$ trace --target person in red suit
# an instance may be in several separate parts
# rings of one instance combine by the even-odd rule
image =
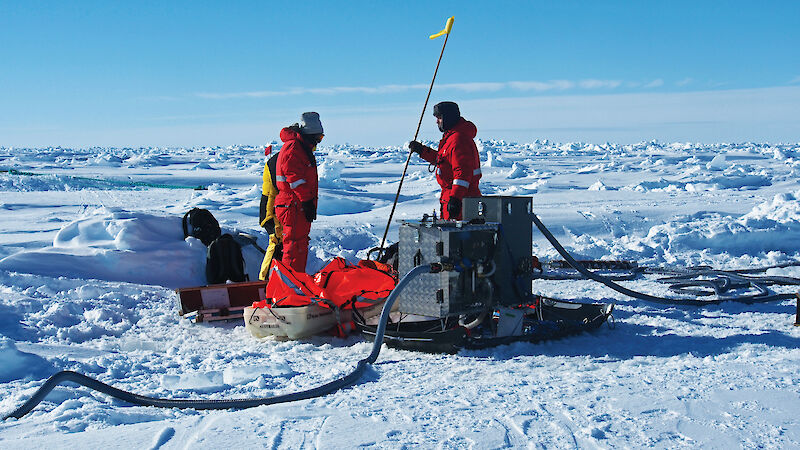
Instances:
[[[480,197],[479,182],[481,176],[480,161],[478,151],[474,141],[477,131],[476,125],[462,117],[458,106],[455,102],[446,101],[435,105],[433,111],[439,130],[444,132],[437,151],[416,141],[411,141],[408,148],[430,163],[436,165],[436,178],[442,190],[440,198],[441,218],[449,220],[460,220],[462,216],[462,200],[466,197]]]
[[[315,112],[306,112],[302,114],[300,122],[281,130],[280,135],[283,145],[278,156],[276,170],[276,179],[278,191],[275,201],[275,215],[282,227],[283,238],[283,255],[281,261],[296,271],[305,272],[308,254],[309,236],[312,222],[316,219],[318,192],[318,180],[317,167],[314,151],[324,136],[319,114]]]

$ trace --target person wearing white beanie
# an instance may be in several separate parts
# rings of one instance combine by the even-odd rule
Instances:
[[[324,136],[324,131],[318,112],[306,112],[302,114],[299,122],[281,130],[280,137],[283,143],[276,164],[276,184],[279,191],[275,199],[275,215],[282,229],[283,252],[281,262],[299,272],[305,272],[308,253],[309,237],[311,226],[317,215],[318,185],[317,163],[313,153]]]

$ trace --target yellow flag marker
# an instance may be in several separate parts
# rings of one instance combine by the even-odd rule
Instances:
[[[443,35],[449,35],[453,24],[454,22],[454,15],[447,20],[445,28],[441,31],[437,33],[432,35],[428,38],[433,39],[434,39],[439,37]]]

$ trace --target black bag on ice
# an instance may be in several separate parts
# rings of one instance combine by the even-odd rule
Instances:
[[[240,244],[228,233],[222,235],[211,243],[208,247],[207,251],[206,272],[206,276],[208,284],[222,284],[229,280],[235,282],[248,281],[249,279],[244,269],[244,262]]]
[[[220,237],[221,231],[218,221],[214,217],[211,212],[205,209],[194,208],[184,215],[182,225],[183,223],[184,238],[192,236],[201,240],[204,245],[208,246],[216,239]]]
[[[384,253],[377,259],[378,262],[392,266],[394,270],[398,270],[399,258],[399,253],[398,251],[399,247],[399,243],[395,243],[390,246],[386,248]]]

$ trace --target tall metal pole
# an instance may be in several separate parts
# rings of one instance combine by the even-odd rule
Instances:
[[[409,163],[413,153],[410,149],[407,158],[394,201],[385,230],[383,236],[380,247],[382,254],[383,252],[388,232],[397,204]],[[421,125],[438,71],[445,47],[449,37],[449,32],[445,35],[445,39],[442,48],[433,76],[425,101],[414,137],[415,142],[417,140]]]

